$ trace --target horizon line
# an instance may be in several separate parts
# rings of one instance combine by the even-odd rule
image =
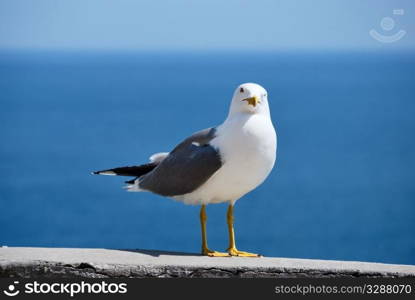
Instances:
[[[415,48],[408,47],[400,48],[377,47],[355,48],[326,48],[322,49],[316,48],[291,48],[269,49],[247,49],[225,48],[214,48],[210,49],[196,48],[173,48],[167,49],[153,48],[155,49],[147,48],[76,48],[42,47],[29,48],[23,47],[0,47],[0,53],[11,53],[15,52],[26,53],[83,53],[96,53],[109,54],[113,53],[134,54],[214,54],[283,54],[309,53],[311,54],[326,53],[375,53],[379,54],[392,53],[404,53],[415,54]]]

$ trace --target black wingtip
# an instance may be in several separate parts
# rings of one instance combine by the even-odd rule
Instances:
[[[93,175],[99,175],[99,172],[98,171],[94,171],[90,173]]]

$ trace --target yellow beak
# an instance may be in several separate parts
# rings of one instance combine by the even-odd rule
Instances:
[[[249,105],[251,105],[255,107],[259,102],[260,104],[260,101],[258,97],[254,96],[255,97],[246,98],[241,101],[247,101]]]

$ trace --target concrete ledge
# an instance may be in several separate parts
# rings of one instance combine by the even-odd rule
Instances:
[[[222,258],[205,257],[195,254],[140,250],[77,249],[59,248],[28,248],[2,247],[0,251],[0,277],[12,277],[29,278],[38,277],[59,278],[78,277],[87,278],[130,277],[134,278],[155,277],[270,277],[278,278],[303,277],[311,278],[326,277],[415,277],[415,266],[360,262],[278,258],[265,257],[259,258],[240,258],[236,257]]]

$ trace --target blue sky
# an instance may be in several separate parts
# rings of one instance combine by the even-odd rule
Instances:
[[[271,51],[275,50],[368,49],[388,48],[393,49],[415,49],[415,1],[411,0],[307,0],[287,0],[283,1],[271,0],[242,1],[230,0],[212,0],[208,1],[186,0],[165,1],[114,0],[0,0],[0,49],[92,49],[115,50],[260,50]],[[380,34],[391,35],[402,29],[406,31],[406,35],[397,43],[384,44],[377,41],[368,34],[370,29],[376,29]],[[380,27],[380,21],[387,16],[392,17],[395,22],[394,29],[386,32]],[[404,15],[393,15],[393,9],[404,9]]]

